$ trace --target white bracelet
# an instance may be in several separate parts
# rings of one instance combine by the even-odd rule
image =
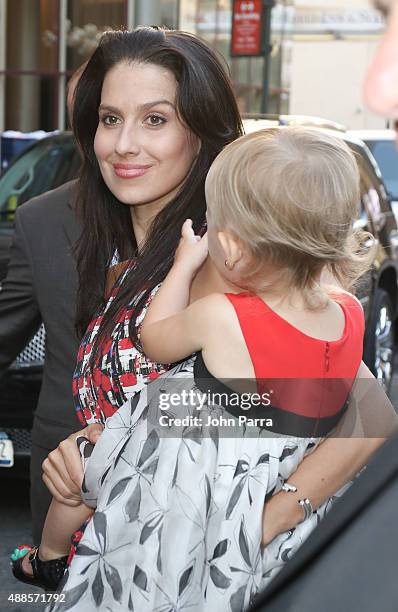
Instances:
[[[307,497],[302,499],[298,500],[298,504],[302,507],[304,516],[301,522],[306,520],[313,514],[314,510],[310,501]],[[296,486],[286,482],[282,486],[281,490],[288,493],[293,492],[297,492],[298,490]]]
[[[297,492],[297,487],[293,485],[286,482],[283,485],[281,490],[285,492]]]
[[[302,523],[306,520],[312,515],[314,511],[311,503],[309,499],[305,498],[306,499],[302,499],[298,500],[298,504],[301,506],[304,512],[304,517]]]

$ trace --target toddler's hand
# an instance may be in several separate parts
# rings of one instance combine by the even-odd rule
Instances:
[[[208,254],[208,250],[207,233],[202,237],[195,235],[192,226],[192,219],[187,219],[182,226],[181,237],[178,247],[175,254],[174,264],[185,269],[193,274],[199,269],[206,259]]]

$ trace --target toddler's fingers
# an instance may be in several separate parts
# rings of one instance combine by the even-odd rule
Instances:
[[[192,220],[187,218],[182,226],[181,232],[181,236],[184,238],[191,238],[195,235],[194,234],[192,226]]]
[[[204,247],[208,248],[208,239],[207,232],[201,237],[201,241]]]
[[[206,248],[208,247],[207,232],[202,236],[198,235],[195,235],[194,237],[196,241],[197,242],[202,244],[200,245],[204,247],[202,248]]]
[[[207,233],[206,233],[202,236],[195,235],[195,238],[201,250],[208,252],[208,246]]]

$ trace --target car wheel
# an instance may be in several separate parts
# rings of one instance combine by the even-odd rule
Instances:
[[[394,324],[393,309],[390,297],[387,292],[381,289],[377,289],[374,296],[371,319],[367,329],[365,338],[364,361],[374,375],[380,382],[387,394],[390,390],[393,371],[395,347],[394,338]]]

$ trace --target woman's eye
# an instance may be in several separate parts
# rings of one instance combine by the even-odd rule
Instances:
[[[150,115],[146,118],[145,122],[151,126],[156,127],[161,125],[165,123],[166,122],[165,119],[157,115]]]
[[[112,126],[117,124],[119,120],[118,117],[111,115],[107,115],[103,117],[102,118],[101,120],[105,125]]]

